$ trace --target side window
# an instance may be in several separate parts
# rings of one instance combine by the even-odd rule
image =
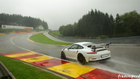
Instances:
[[[79,46],[75,44],[71,46],[70,49],[77,49],[78,47]]]
[[[78,46],[77,50],[78,49],[83,49],[83,47],[79,45]]]

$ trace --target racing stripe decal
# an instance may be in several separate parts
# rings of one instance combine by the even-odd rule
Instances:
[[[124,78],[119,78],[118,75],[122,75],[123,74],[119,74],[104,70],[103,70],[96,68],[88,66],[77,64],[79,63],[74,63],[66,61],[59,59],[58,59],[44,55],[39,54],[34,52],[26,51],[24,52],[13,53],[5,54],[1,54],[4,56],[8,57],[22,61],[23,61],[30,64],[46,69],[52,71],[63,75],[64,76],[77,79],[135,79],[133,78],[128,77]]]

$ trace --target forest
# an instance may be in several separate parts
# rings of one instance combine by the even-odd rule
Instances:
[[[136,36],[140,36],[140,14],[139,14],[135,11],[130,11],[132,12],[125,13],[122,15],[116,14],[116,15],[115,19],[112,15],[107,14],[109,13],[104,13],[100,11],[95,9],[90,11],[86,14],[80,19],[79,20],[76,24],[76,22],[73,24],[64,25],[60,26],[59,30],[62,35],[67,36],[72,36],[87,37],[94,38],[103,37],[107,38],[116,37],[121,37]]]
[[[14,14],[10,15],[10,14],[1,13],[0,16],[0,28],[2,24],[3,25],[11,25],[20,26],[33,27],[35,29],[37,29],[35,28],[41,25],[42,25],[44,29],[48,29],[48,25],[47,22],[41,20],[37,18],[34,18],[29,16],[25,16]]]

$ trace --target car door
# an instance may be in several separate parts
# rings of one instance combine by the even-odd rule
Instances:
[[[73,45],[69,48],[68,49],[66,57],[67,55],[67,57],[72,59],[76,59],[76,53],[78,49],[77,50],[78,46],[79,45],[75,44]]]
[[[70,57],[68,58],[77,59],[77,55],[78,51],[81,51],[79,50],[83,49],[83,47],[79,45],[76,44],[72,45],[69,49],[69,55]]]

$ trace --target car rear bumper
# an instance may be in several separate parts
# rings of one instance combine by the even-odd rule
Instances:
[[[107,52],[103,54],[90,55],[88,56],[87,61],[94,61],[106,59],[111,58],[111,54],[109,50],[108,52]]]

